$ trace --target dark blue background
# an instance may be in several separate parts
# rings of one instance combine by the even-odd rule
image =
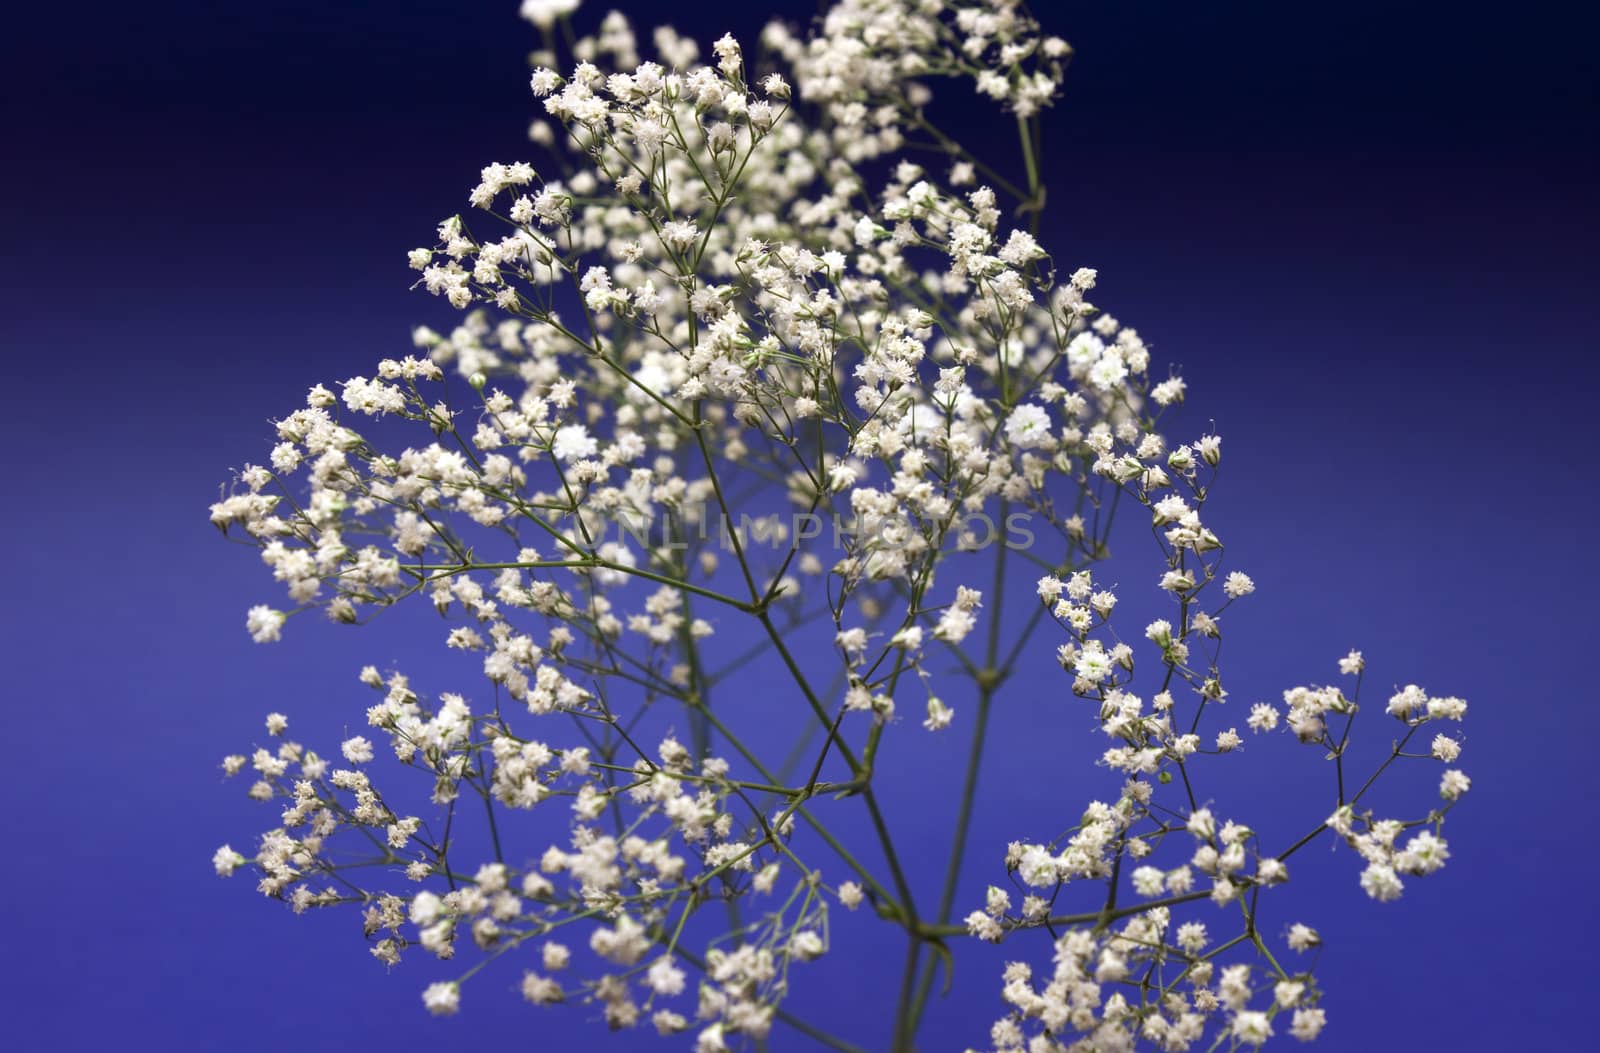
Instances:
[[[1332,677],[1332,660],[1352,645],[1366,650],[1376,687],[1409,681],[1471,700],[1463,764],[1476,786],[1447,827],[1453,861],[1394,905],[1366,901],[1349,854],[1301,859],[1290,912],[1327,933],[1328,1049],[1577,1049],[1586,1043],[1594,905],[1592,654],[1595,326],[1596,24],[1575,5],[1165,3],[1079,4],[1046,16],[1080,51],[1045,133],[1054,254],[1102,270],[1098,298],[1186,370],[1192,397],[1179,433],[1219,428],[1227,456],[1216,526],[1262,590],[1232,618],[1236,692],[1248,699]],[[371,1043],[512,1041],[535,1049],[602,1034],[578,1007],[547,1013],[517,1003],[513,967],[470,987],[462,1020],[430,1021],[416,993],[434,974],[419,960],[388,976],[365,955],[350,917],[288,918],[241,882],[218,882],[207,860],[218,842],[246,845],[265,819],[215,769],[221,755],[250,745],[268,708],[288,711],[307,741],[324,747],[359,715],[354,668],[398,655],[406,625],[353,636],[310,624],[273,649],[253,647],[241,627],[246,604],[277,596],[256,560],[218,541],[204,514],[229,468],[265,456],[269,425],[316,381],[335,382],[405,348],[411,323],[449,324],[440,304],[410,291],[402,254],[463,201],[481,163],[523,156],[527,34],[510,2],[302,3],[57,5],[7,15],[0,171],[0,348],[5,349],[6,723],[14,749],[4,767],[7,919],[1,990],[9,1049],[343,1049]],[[961,902],[979,895],[999,841],[1049,830],[1017,819],[1073,810],[1108,784],[1060,785],[1036,722],[1083,729],[1087,715],[1042,716],[1061,682],[1042,673],[997,725],[999,755],[979,798],[980,858]],[[881,1046],[899,955],[870,936],[841,935],[827,990],[798,994],[796,1007],[828,1005],[839,1033]],[[951,1049],[979,1042],[1000,1003],[987,959],[930,1016]],[[935,886],[950,805],[888,794]],[[752,41],[765,6],[671,9],[675,24],[707,41],[727,28]],[[1297,767],[1263,756],[1251,814],[1294,796]]]

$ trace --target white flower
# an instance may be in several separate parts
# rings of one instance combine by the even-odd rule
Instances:
[[[1021,450],[1048,445],[1051,441],[1051,422],[1048,412],[1042,407],[1030,403],[1016,406],[1008,417],[1005,426],[1006,435],[1011,444]]]
[[[429,891],[420,891],[413,897],[409,910],[410,920],[419,927],[426,927],[435,923],[444,913],[444,904],[439,896]]]
[[[424,1003],[429,1012],[437,1016],[447,1016],[455,1014],[459,1007],[459,986],[452,982],[438,982],[428,985],[422,995]]]
[[[819,934],[810,930],[805,930],[796,934],[791,938],[788,948],[791,955],[796,961],[811,961],[820,956],[825,950],[824,942]]]
[[[372,743],[364,737],[356,736],[344,741],[341,745],[341,751],[346,760],[353,764],[362,764],[372,761],[374,754]]]
[[[1110,353],[1101,356],[1090,369],[1088,379],[1092,385],[1103,390],[1110,390],[1120,384],[1128,375],[1128,369],[1120,356]]]
[[[523,0],[520,11],[521,17],[543,30],[551,28],[558,19],[570,14],[578,9],[582,0]]]
[[[564,1001],[565,995],[559,983],[552,978],[542,976],[530,970],[524,974],[521,987],[523,997],[534,1005],[545,1005],[558,1003]]]
[[[1136,868],[1132,875],[1132,882],[1135,890],[1140,896],[1153,897],[1161,895],[1165,887],[1165,873],[1157,867],[1147,865]]]
[[[1326,1014],[1323,1009],[1314,1007],[1299,1008],[1294,1012],[1289,1034],[1301,1041],[1307,1042],[1317,1039],[1326,1024]]]
[[[696,1038],[695,1053],[727,1053],[728,1047],[724,1038],[724,1029],[722,1023],[717,1023],[701,1031]]]
[[[1255,591],[1255,585],[1253,581],[1248,575],[1241,572],[1233,572],[1227,575],[1223,586],[1225,594],[1232,599],[1236,599]]]
[[[969,934],[979,939],[991,942],[998,942],[1004,934],[1004,930],[998,921],[980,910],[972,912],[963,919],[964,923]]]
[[[865,629],[860,627],[852,627],[851,629],[841,630],[836,633],[835,640],[836,645],[849,656],[853,658],[861,658],[868,644],[868,635]]]
[[[542,98],[548,96],[556,90],[560,83],[561,77],[553,71],[545,67],[538,67],[530,77],[530,89],[535,96]]]
[[[662,225],[660,236],[663,242],[674,251],[681,253],[685,252],[696,243],[699,233],[694,224],[687,221],[677,221]]]
[[[1048,887],[1056,885],[1059,881],[1059,871],[1057,858],[1043,845],[1029,845],[1024,849],[1019,867],[1019,873],[1025,883],[1035,887]]]
[[[1295,923],[1290,928],[1287,940],[1289,948],[1296,951],[1304,951],[1321,943],[1320,935],[1313,929],[1301,923]]]
[[[1013,230],[1007,241],[998,254],[1003,261],[1014,267],[1021,267],[1032,261],[1045,255],[1044,251],[1030,234],[1021,230]]]
[[[1402,690],[1392,695],[1386,708],[1386,713],[1406,720],[1415,712],[1426,708],[1428,699],[1423,689],[1413,683],[1405,686]]]
[[[1259,884],[1264,885],[1277,884],[1287,880],[1288,874],[1286,865],[1276,858],[1262,858],[1258,864],[1256,877]]]
[[[1461,771],[1452,769],[1445,772],[1441,778],[1440,789],[1440,796],[1447,800],[1455,800],[1465,793],[1470,789],[1471,781],[1469,777]]]
[[[1450,854],[1445,841],[1439,838],[1431,831],[1423,831],[1408,841],[1403,850],[1395,859],[1395,865],[1397,869],[1411,874],[1422,875],[1433,873],[1442,867]]]
[[[959,644],[976,626],[976,618],[971,612],[953,606],[945,609],[936,625],[933,635],[938,639]]]
[[[1234,1017],[1231,1033],[1234,1038],[1244,1043],[1259,1046],[1274,1034],[1268,1013],[1260,1011],[1241,1011]]]
[[[247,617],[247,629],[256,643],[276,642],[280,639],[282,627],[286,619],[285,613],[263,605],[250,607]]]
[[[236,869],[247,862],[246,858],[232,849],[229,845],[224,844],[215,853],[212,860],[216,874],[222,877],[231,876]]]
[[[564,461],[573,461],[593,456],[597,450],[597,442],[590,435],[586,427],[575,424],[557,428],[552,446],[552,452],[557,459]]]
[[[685,989],[686,976],[682,970],[674,966],[670,957],[663,957],[654,962],[646,972],[646,983],[655,994],[663,996],[674,996],[681,993]]]
[[[1392,867],[1379,863],[1371,863],[1361,875],[1360,884],[1363,890],[1372,898],[1381,902],[1387,902],[1399,898],[1403,890],[1403,884]]]
[[[1270,731],[1276,728],[1279,722],[1279,713],[1274,707],[1266,703],[1259,703],[1252,706],[1247,722],[1248,726],[1255,731]]]
[[[1093,683],[1099,683],[1113,674],[1114,664],[1109,656],[1097,648],[1091,648],[1084,651],[1078,658],[1075,664],[1074,671],[1078,678]]]
[[[1156,385],[1151,391],[1151,397],[1159,406],[1168,406],[1182,401],[1186,388],[1185,381],[1180,377],[1173,377]],[[1173,468],[1179,467],[1183,462],[1184,454],[1188,451],[1174,451],[1172,456],[1181,459],[1176,463],[1172,463]]]

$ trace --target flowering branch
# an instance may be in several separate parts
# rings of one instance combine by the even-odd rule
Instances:
[[[1445,865],[1444,817],[1469,787],[1455,736],[1436,731],[1426,753],[1408,748],[1420,731],[1462,720],[1467,704],[1407,685],[1384,708],[1405,730],[1364,782],[1346,779],[1366,660],[1353,650],[1337,664],[1352,686],[1305,685],[1249,707],[1242,725],[1259,737],[1282,731],[1333,767],[1331,813],[1281,853],[1197,786],[1243,743],[1219,657],[1227,610],[1256,590],[1248,574],[1222,570],[1223,543],[1203,519],[1223,455],[1218,435],[1173,442],[1164,417],[1188,395],[1184,377],[1156,378],[1141,335],[1089,301],[1099,274],[1081,267],[1062,277],[1038,238],[1046,205],[1040,123],[1071,51],[1015,1],[840,0],[807,40],[769,26],[758,78],[726,35],[703,64],[698,45],[663,28],[647,61],[621,15],[580,38],[567,22],[577,0],[526,0],[523,13],[542,31],[530,86],[550,118],[531,133],[551,164],[490,164],[468,198],[483,219],[448,218],[410,260],[422,286],[467,313],[448,335],[418,328],[414,350],[332,390],[321,385],[276,425],[277,445],[210,509],[215,525],[258,549],[290,605],[251,607],[246,628],[263,643],[313,609],[350,625],[423,595],[447,624],[445,648],[472,657],[487,685],[426,696],[403,671],[363,667],[369,734],[346,738],[337,763],[286,737],[287,717],[268,715],[269,745],[224,759],[226,774],[255,773],[249,795],[280,810],[252,856],[219,848],[216,872],[254,871],[260,891],[298,911],[357,904],[374,958],[473,959],[422,992],[429,1012],[457,1013],[464,984],[508,958],[524,962],[522,995],[538,1006],[576,999],[600,1006],[608,1026],[691,1034],[698,1053],[761,1042],[777,1024],[845,1053],[864,1048],[788,1011],[783,1000],[828,949],[838,910],[864,913],[904,935],[891,1053],[913,1050],[936,982],[968,939],[1046,942],[1047,967],[1011,961],[987,1044],[996,1052],[1258,1046],[1281,1031],[1310,1040],[1326,1026],[1322,988],[1296,958],[1322,938],[1297,922],[1280,945],[1261,917],[1300,849],[1330,830],[1361,857],[1360,888],[1380,902]],[[955,920],[990,734],[1004,695],[1024,669],[1058,676],[1108,742],[1098,765],[1115,776],[1054,835],[1010,844],[979,907]],[[884,781],[903,774],[884,744],[971,725],[946,863],[924,876],[879,800]],[[1169,614],[1130,634],[1101,571],[1114,523],[1136,507],[1148,516]],[[932,83],[961,82],[1012,113],[1023,177],[1015,183],[931,123]],[[1401,762],[1441,764],[1440,805],[1392,819],[1363,806],[1380,778]],[[428,788],[425,803],[389,791],[376,760],[383,745]],[[1007,602],[1023,563],[1043,571],[1025,619]],[[749,733],[791,713],[804,728],[785,751]],[[723,686],[754,682],[765,705]],[[1054,657],[1041,658],[1036,637],[1054,632]]]

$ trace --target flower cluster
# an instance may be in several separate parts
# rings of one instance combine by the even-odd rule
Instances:
[[[1311,973],[1284,969],[1268,947],[1258,921],[1264,892],[1289,880],[1287,860],[1327,831],[1344,838],[1367,863],[1358,884],[1371,898],[1385,902],[1401,896],[1401,874],[1421,876],[1438,871],[1450,854],[1438,831],[1470,781],[1455,768],[1442,773],[1439,796],[1444,803],[1413,819],[1379,819],[1362,804],[1390,765],[1403,758],[1450,765],[1460,754],[1459,740],[1438,733],[1427,754],[1406,748],[1425,724],[1463,719],[1467,704],[1459,698],[1430,698],[1414,684],[1392,695],[1385,712],[1406,726],[1388,755],[1362,783],[1347,782],[1346,764],[1366,659],[1355,650],[1338,660],[1339,673],[1356,679],[1348,698],[1340,687],[1297,687],[1283,692],[1283,711],[1266,702],[1253,703],[1244,722],[1252,735],[1283,729],[1333,764],[1334,813],[1283,850],[1269,851],[1256,831],[1235,819],[1219,819],[1195,792],[1203,763],[1242,750],[1240,726],[1222,718],[1229,697],[1218,663],[1225,610],[1256,589],[1247,573],[1221,571],[1223,541],[1200,518],[1221,461],[1221,440],[1212,434],[1170,451],[1158,432],[1125,427],[1099,435],[1092,469],[1146,509],[1166,566],[1155,585],[1170,595],[1175,614],[1146,624],[1137,644],[1122,640],[1114,629],[1115,589],[1097,587],[1092,569],[1038,579],[1038,600],[1069,638],[1056,652],[1077,696],[1097,703],[1100,728],[1112,743],[1100,760],[1125,778],[1116,802],[1092,802],[1075,829],[1049,844],[1012,844],[1005,867],[1028,893],[1017,910],[1005,889],[991,885],[985,906],[965,918],[968,934],[996,942],[1018,929],[1089,924],[1055,940],[1055,978],[1039,992],[1026,983],[1031,974],[1024,963],[1010,966],[1005,1000],[1014,1008],[992,1029],[996,1050],[1020,1049],[1033,1025],[1049,1040],[1078,1033],[1096,1049],[1131,1049],[1142,1039],[1163,1050],[1186,1050],[1217,1030],[1207,1022],[1221,1018],[1219,1040],[1255,1047],[1273,1035],[1276,1015],[1290,1012],[1289,1034],[1304,1041],[1317,1037],[1327,1020]],[[1241,934],[1217,944],[1209,934],[1204,908],[1181,925],[1172,912],[1200,901],[1238,913]],[[1104,883],[1102,909],[1077,916],[1052,915],[1052,906],[1070,885]],[[1155,660],[1155,692],[1145,699],[1131,690],[1144,654]],[[1287,932],[1289,949],[1302,950],[1321,941],[1299,923]],[[1249,960],[1218,966],[1234,950],[1264,960],[1268,969],[1255,980]],[[1120,907],[1124,874],[1137,903]]]
[[[1175,445],[1159,429],[1189,390],[1183,376],[1157,377],[1141,334],[1093,304],[1095,269],[1062,270],[1040,241],[1039,113],[1054,99],[1069,49],[1012,0],[841,0],[807,39],[770,26],[754,73],[731,36],[709,48],[661,28],[646,59],[627,20],[612,13],[561,62],[550,42],[576,0],[528,0],[522,13],[546,35],[529,83],[544,116],[530,132],[542,160],[488,164],[458,214],[408,257],[420,285],[464,313],[447,333],[419,327],[410,352],[331,388],[319,384],[276,425],[276,445],[210,510],[213,524],[256,547],[287,601],[248,609],[247,631],[271,643],[313,610],[348,625],[423,599],[444,619],[443,643],[474,669],[474,688],[428,695],[400,670],[364,667],[367,733],[344,739],[335,762],[288,738],[286,717],[268,716],[269,743],[223,761],[277,816],[252,855],[220,848],[217,873],[255,872],[260,892],[298,910],[353,905],[374,958],[471,959],[421,993],[428,1012],[457,1013],[466,982],[502,956],[520,960],[530,1003],[589,1002],[612,1028],[652,1027],[713,1053],[763,1039],[780,1023],[842,1050],[850,1043],[786,1013],[784,995],[828,949],[832,904],[904,930],[908,958],[895,1015],[895,1053],[911,1049],[947,940],[1052,934],[1049,968],[1007,965],[994,1051],[1259,1045],[1276,1032],[1313,1039],[1326,1021],[1312,974],[1279,965],[1257,913],[1299,849],[1331,831],[1362,857],[1361,887],[1381,901],[1445,864],[1442,819],[1470,784],[1453,766],[1442,774],[1440,805],[1413,819],[1378,818],[1367,805],[1376,779],[1402,758],[1455,764],[1461,741],[1438,733],[1425,754],[1408,746],[1423,725],[1461,720],[1466,703],[1406,687],[1386,707],[1406,733],[1363,783],[1346,770],[1364,660],[1354,652],[1338,664],[1354,687],[1301,687],[1251,707],[1241,726],[1308,744],[1333,768],[1333,814],[1281,849],[1195,791],[1201,767],[1243,745],[1217,660],[1227,608],[1256,590],[1247,574],[1221,571],[1223,542],[1201,519],[1222,455],[1216,434]],[[1057,675],[1094,709],[1115,781],[1056,838],[1012,844],[982,908],[955,918],[981,748],[966,771],[942,903],[919,903],[875,788],[895,771],[877,758],[887,736],[984,733],[995,700],[1022,669]],[[1171,614],[1122,639],[1116,590],[1096,576],[1119,505],[1150,514]],[[1024,177],[1014,183],[932,123],[932,83],[946,79],[1001,104],[1016,124]],[[775,704],[806,716],[810,730],[788,762],[748,745],[740,701],[722,690],[729,674],[758,662]],[[1006,625],[1005,593],[1025,561],[1042,570],[1033,617]],[[869,851],[834,832],[845,812],[865,813]],[[1042,663],[1027,644],[1053,622],[1066,638]],[[1092,887],[1095,910],[1061,914],[1057,900]],[[426,793],[413,798],[383,766],[420,772]],[[1297,923],[1286,946],[1304,952],[1321,938]],[[731,656],[716,645],[724,634],[756,644]]]

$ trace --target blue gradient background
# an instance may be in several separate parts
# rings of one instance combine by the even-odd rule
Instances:
[[[1262,591],[1230,616],[1233,690],[1245,700],[1332,678],[1334,657],[1361,646],[1375,691],[1412,680],[1471,700],[1463,761],[1475,788],[1447,826],[1453,861],[1394,905],[1365,900],[1352,855],[1303,856],[1268,926],[1305,919],[1326,933],[1327,1050],[1584,1049],[1592,998],[1594,742],[1591,532],[1597,204],[1595,18],[1571,5],[1165,3],[1079,4],[1046,17],[1080,52],[1045,133],[1053,251],[1102,270],[1097,298],[1186,370],[1192,397],[1177,433],[1217,428],[1226,439],[1215,526]],[[526,28],[503,2],[56,5],[8,14],[0,171],[0,346],[5,352],[6,711],[14,749],[4,767],[7,919],[0,992],[8,1049],[329,1050],[504,1041],[521,1048],[634,1048],[642,1037],[607,1038],[581,1007],[538,1012],[515,998],[515,962],[479,978],[456,1021],[426,1018],[416,992],[438,973],[418,956],[389,976],[367,956],[352,916],[292,917],[208,865],[217,843],[249,844],[266,817],[218,774],[219,756],[255,742],[266,710],[290,712],[297,738],[325,747],[360,717],[355,668],[401,657],[420,622],[349,633],[300,623],[281,646],[256,648],[242,629],[245,606],[277,595],[252,553],[221,544],[204,515],[228,469],[265,455],[269,424],[317,381],[337,381],[405,348],[411,323],[449,324],[441,304],[409,290],[402,253],[463,201],[481,163],[524,156]],[[989,862],[1007,838],[1041,832],[1107,786],[1104,774],[1064,783],[1072,751],[1040,733],[1088,726],[1045,673],[1012,684],[1017,711],[997,715],[997,757],[982,786],[975,858]],[[792,1007],[825,1007],[837,1032],[881,1049],[900,953],[859,918]],[[1239,760],[1238,813],[1301,827],[1309,759],[1282,741]],[[978,954],[930,1013],[927,1050],[978,1043],[998,1008],[997,957]],[[914,788],[885,798],[932,898],[952,804]],[[728,28],[751,41],[769,7],[671,10],[675,24],[707,41]],[[976,866],[960,902],[972,903],[993,867]],[[773,1049],[806,1048],[779,1030]]]

